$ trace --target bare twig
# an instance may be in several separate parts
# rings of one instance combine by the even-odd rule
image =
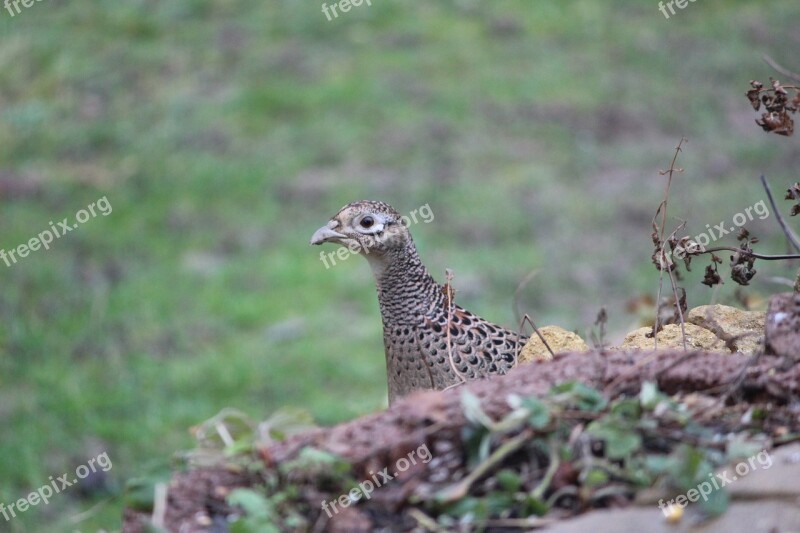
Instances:
[[[418,524],[426,531],[430,531],[438,533],[446,533],[448,530],[440,526],[435,520],[424,513],[420,509],[411,507],[408,511],[408,514],[417,521]]]
[[[513,309],[515,317],[518,322],[522,320],[522,317],[519,306],[519,298],[522,291],[538,273],[538,269],[534,269],[527,274],[518,285],[515,291],[513,301]]]
[[[764,54],[762,58],[767,64],[782,75],[793,79],[800,82],[800,74],[795,73],[783,67],[774,60],[768,55]]]
[[[520,324],[515,343],[514,357],[515,357],[514,365],[516,365],[521,350],[520,341],[524,324],[524,317],[521,317],[519,305],[519,297],[522,291],[538,273],[538,269],[534,269],[527,274],[518,285],[515,291],[513,301],[513,310],[515,317]],[[533,324],[532,320],[528,317],[529,323]],[[534,325],[534,329],[536,332],[536,328]],[[542,335],[538,335],[541,339]],[[546,341],[545,344],[547,346]]]
[[[777,218],[778,222],[782,229],[788,240],[799,253],[800,251],[800,239],[787,224],[776,204],[770,187],[767,180],[763,174],[760,177],[761,182],[766,192],[768,199]]]
[[[546,491],[550,486],[560,464],[558,447],[551,441],[549,444],[549,464],[544,476],[535,488],[530,493],[531,498],[540,499],[544,496]]]
[[[434,496],[435,500],[441,503],[450,503],[458,500],[466,496],[473,483],[501,462],[509,455],[523,447],[531,439],[535,432],[530,428],[521,432],[514,437],[509,439],[500,446],[485,460],[460,481],[443,489]]]
[[[520,334],[518,334],[518,338],[517,343],[519,343],[519,337],[524,327],[525,322],[529,323],[550,354],[551,358],[556,356],[553,351],[540,331],[534,322],[527,313],[523,317],[520,323]],[[519,347],[516,351],[519,352]]]
[[[677,288],[671,268],[667,268],[675,301],[676,308],[677,308],[680,321],[682,337],[682,342],[684,350],[686,350],[686,339],[684,321],[682,310],[680,304],[680,299],[677,292]],[[656,302],[656,319],[653,330],[654,349],[658,349],[657,342],[659,313],[659,309],[662,290],[663,268],[660,272],[658,298]],[[669,236],[666,242],[662,240],[661,257],[666,257],[666,248],[667,242],[673,239],[677,233],[685,227],[686,221],[682,221]]]
[[[682,136],[675,150],[675,153],[671,162],[668,170],[659,172],[660,175],[668,175],[668,181],[665,190],[665,195],[662,204],[664,208],[662,215],[661,240],[663,240],[666,224],[667,210],[667,206],[669,195],[669,191],[674,171],[675,172],[683,172],[683,168],[675,168],[675,165],[678,155],[682,150],[682,144],[689,140]]]
[[[667,212],[667,208],[669,196],[669,192],[674,172],[683,172],[683,168],[676,168],[675,165],[678,156],[682,149],[683,142],[689,142],[683,135],[675,149],[675,153],[673,157],[668,170],[659,172],[660,175],[668,175],[668,181],[665,190],[664,197],[656,213],[663,208],[662,215],[662,222],[660,230],[660,238],[662,245],[659,261],[665,258],[664,242],[664,234],[666,226]],[[655,349],[657,349],[657,336],[659,323],[658,306],[661,297],[663,282],[663,268],[660,268],[659,285],[656,302],[656,313],[654,324],[654,335]]]
[[[701,252],[695,252],[687,253],[687,255],[697,255],[721,251],[728,251],[741,253],[743,255],[750,256],[757,259],[768,260],[779,260],[800,259],[800,254],[767,255],[756,253],[750,250],[741,249],[737,247],[725,246],[721,246],[717,247],[705,249]]]
[[[681,303],[681,299],[678,295],[678,289],[676,285],[672,270],[668,270],[668,274],[670,279],[672,289],[675,300],[675,306],[679,316],[682,338],[682,343],[684,351],[687,351],[686,341],[685,322]],[[657,330],[654,334],[654,344],[657,344]],[[658,310],[656,314],[658,315]]]

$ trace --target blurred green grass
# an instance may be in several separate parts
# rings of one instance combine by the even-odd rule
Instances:
[[[47,481],[86,462],[98,445],[109,452],[115,488],[131,477],[167,470],[173,451],[193,446],[188,428],[230,405],[261,419],[283,404],[306,407],[325,425],[383,408],[385,389],[380,320],[369,268],[358,258],[326,270],[307,240],[341,205],[361,197],[387,200],[403,213],[429,203],[436,219],[412,228],[423,258],[438,279],[452,267],[461,304],[498,323],[513,326],[512,297],[517,284],[534,268],[539,273],[521,294],[521,305],[541,324],[556,323],[585,335],[601,305],[607,305],[616,336],[633,324],[624,302],[641,293],[655,294],[657,276],[650,263],[650,221],[663,194],[665,169],[682,134],[689,138],[672,191],[670,214],[688,220],[692,236],[752,205],[763,197],[756,177],[765,172],[777,190],[797,177],[797,140],[766,136],[756,126],[744,94],[748,80],[773,74],[760,59],[765,52],[795,71],[800,8],[794,0],[779,0],[763,5],[742,1],[696,2],[666,21],[654,2],[454,1],[417,5],[375,0],[328,23],[317,3],[214,0],[133,1],[104,6],[47,0],[13,17],[0,13],[0,248],[11,249],[105,195],[114,209],[9,268],[0,263],[0,502],[13,502]],[[15,531],[117,529],[122,499],[80,501],[68,492],[4,525]],[[700,285],[697,272],[686,281],[691,306],[733,297],[731,280],[715,294]],[[772,217],[748,226],[762,239],[761,251],[783,249]],[[786,266],[760,263],[754,290],[767,294],[781,289],[764,280],[792,272]]]

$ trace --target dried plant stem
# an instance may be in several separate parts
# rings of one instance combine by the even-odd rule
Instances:
[[[675,165],[678,156],[682,149],[683,143],[689,140],[682,136],[679,142],[675,149],[675,153],[673,157],[668,170],[659,172],[660,175],[668,175],[668,179],[663,199],[656,213],[656,217],[659,210],[663,209],[660,237],[662,245],[659,261],[666,257],[664,246],[665,244],[664,236],[666,225],[668,200],[672,179],[674,172],[683,172],[683,168],[676,168]],[[660,304],[663,285],[663,264],[660,272],[656,303],[655,318],[653,331],[654,345],[654,349],[658,349],[657,342],[657,335],[659,328],[659,302]],[[676,296],[676,305],[680,305]],[[673,280],[673,291],[675,291],[674,282]],[[668,270],[670,265],[665,265]],[[684,336],[684,346],[685,344],[685,334]],[[670,279],[673,279],[670,274]]]
[[[710,248],[701,252],[691,253],[686,255],[698,255],[720,251],[728,251],[741,253],[743,255],[749,256],[757,259],[768,260],[779,260],[800,259],[800,254],[769,255],[759,254],[751,251],[729,246],[720,246],[718,247]]]
[[[538,273],[538,269],[534,269],[527,274],[518,285],[515,291],[513,301],[513,309],[515,317],[518,322],[521,322],[522,318],[519,305],[519,299],[522,291]]]
[[[458,500],[466,496],[471,486],[481,477],[497,465],[501,463],[503,459],[521,448],[530,441],[534,434],[533,430],[529,428],[523,431],[514,437],[509,439],[500,446],[485,460],[475,468],[464,478],[460,481],[442,490],[433,497],[440,503],[450,503]]]
[[[779,224],[788,240],[799,253],[800,251],[800,239],[787,224],[776,204],[771,189],[767,180],[763,174],[761,174],[760,179]]]
[[[764,54],[762,58],[767,64],[775,70],[782,75],[793,79],[796,81],[800,81],[800,74],[795,73],[783,67],[775,61],[768,55]]]
[[[660,238],[663,242],[664,239],[664,234],[666,226],[667,211],[667,207],[672,178],[674,172],[683,172],[683,168],[675,168],[675,164],[678,156],[682,149],[682,144],[689,140],[682,136],[675,150],[675,153],[667,171],[660,171],[660,175],[668,174],[668,181],[665,190],[664,199],[660,207],[663,206],[661,232]]]
[[[519,338],[526,322],[529,323],[534,331],[547,349],[553,359],[555,354],[538,328],[534,322],[527,313],[523,317],[520,323],[519,334],[518,333],[517,344],[516,357],[520,356],[519,355]]]
[[[687,351],[686,339],[685,324],[685,320],[683,315],[683,311],[681,307],[681,301],[678,295],[677,288],[673,274],[671,270],[667,270],[669,275],[672,289],[675,300],[675,306],[678,312],[679,317],[682,337],[682,343],[684,351]],[[657,344],[657,330],[654,334],[654,339]]]

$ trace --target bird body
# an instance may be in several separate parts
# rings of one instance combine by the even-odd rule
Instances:
[[[311,237],[311,244],[338,243],[358,252],[368,260],[375,278],[382,320],[390,404],[413,391],[425,389],[440,390],[463,381],[504,373],[515,365],[517,354],[528,339],[516,333],[495,325],[454,304],[449,286],[439,285],[427,270],[420,259],[409,231],[398,212],[384,202],[360,201],[346,205],[324,226]]]

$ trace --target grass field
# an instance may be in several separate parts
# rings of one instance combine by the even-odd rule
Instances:
[[[281,405],[304,407],[326,425],[386,406],[381,324],[369,268],[359,257],[326,269],[308,237],[345,203],[362,198],[386,200],[404,214],[427,203],[436,218],[411,227],[424,261],[441,281],[445,268],[454,269],[458,303],[493,321],[513,327],[512,297],[518,284],[532,269],[539,272],[521,294],[521,306],[539,322],[587,333],[600,306],[607,306],[613,339],[636,321],[624,312],[627,299],[656,292],[658,277],[650,262],[650,221],[664,193],[665,170],[682,135],[689,139],[672,189],[670,215],[688,221],[687,233],[695,235],[764,199],[757,177],[764,172],[779,192],[797,179],[798,140],[761,133],[744,94],[750,79],[776,75],[760,58],[766,53],[796,72],[800,9],[797,2],[696,1],[666,20],[654,0],[594,1],[455,0],[411,5],[392,0],[374,0],[328,21],[317,2],[201,0],[137,1],[105,5],[46,0],[13,15],[0,9],[0,249],[12,250],[105,196],[112,209],[8,267],[0,262],[0,497],[6,505],[107,451],[111,494],[94,493],[81,500],[77,487],[0,525],[0,532],[118,530],[125,480],[168,472],[174,452],[194,445],[188,429],[229,406],[262,420]],[[691,305],[732,301],[735,285],[730,279],[717,292],[700,285],[702,263],[685,283]],[[764,253],[784,252],[774,215],[749,225]],[[791,267],[760,262],[751,293],[766,294],[784,290],[767,279],[791,274]]]

